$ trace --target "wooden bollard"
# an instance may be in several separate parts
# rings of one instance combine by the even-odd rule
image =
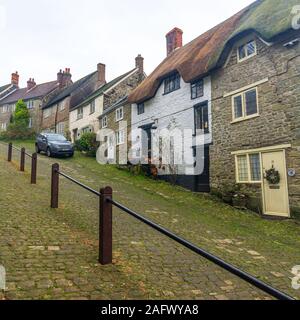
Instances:
[[[25,171],[25,148],[22,148],[21,150],[20,165],[20,171],[23,172]]]
[[[103,265],[107,265],[112,263],[112,203],[109,201],[107,201],[112,199],[112,187],[107,187],[100,190],[100,194],[99,214],[100,218],[99,225],[99,262]]]
[[[52,167],[51,186],[51,208],[58,208],[58,202],[59,184],[59,164],[53,164]]]
[[[37,176],[37,153],[33,153],[32,155],[31,170],[31,184],[36,184]]]
[[[8,159],[7,157],[8,162],[11,162],[12,160],[12,143],[9,143],[8,146]]]

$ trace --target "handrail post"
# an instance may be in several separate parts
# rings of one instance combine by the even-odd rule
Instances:
[[[8,146],[8,159],[7,157],[8,162],[11,162],[12,158],[12,143],[9,143]]]
[[[112,203],[107,200],[112,200],[112,194],[113,192],[111,187],[107,187],[100,190],[100,202],[99,207],[100,211],[99,232],[99,262],[103,265],[107,265],[112,263]]]
[[[21,150],[20,165],[20,171],[23,172],[24,172],[25,168],[25,148],[22,148]]]
[[[58,208],[58,201],[59,183],[59,163],[58,165],[57,163],[52,165],[52,169],[51,184],[51,208]]]
[[[31,184],[36,184],[37,172],[37,153],[33,153],[32,155],[31,170]]]

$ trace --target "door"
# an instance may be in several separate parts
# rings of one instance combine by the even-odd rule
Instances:
[[[286,217],[290,217],[289,201],[288,192],[287,178],[285,158],[285,152],[283,150],[271,152],[262,153],[262,166],[264,179],[263,180],[263,188],[264,212],[266,215],[270,215]],[[272,168],[275,173],[276,174],[272,174],[268,180],[267,175],[267,171],[271,170]],[[279,180],[278,177],[277,171],[279,174]]]

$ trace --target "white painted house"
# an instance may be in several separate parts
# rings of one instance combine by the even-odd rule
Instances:
[[[130,100],[135,102],[132,106],[132,153],[142,161],[146,157],[153,159],[148,163],[155,164],[159,176],[163,179],[174,182],[194,191],[209,191],[209,146],[212,142],[211,127],[211,80],[210,76],[198,79],[190,83],[185,82],[179,71],[175,69],[173,63],[168,63],[169,59],[182,43],[182,31],[176,28],[167,35],[168,58],[161,64],[165,64],[164,75],[155,79],[157,70],[147,78],[157,83],[150,99],[145,97],[146,88],[142,85],[135,90]],[[170,129],[174,134],[181,132],[184,136],[183,144],[177,139],[163,140],[164,138],[157,138],[165,129]],[[168,148],[169,158],[162,159],[162,152]],[[138,101],[134,97],[138,95],[143,98]],[[168,166],[164,161],[169,159]]]

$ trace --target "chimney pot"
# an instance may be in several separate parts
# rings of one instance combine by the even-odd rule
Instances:
[[[173,29],[166,35],[167,47],[167,55],[169,55],[177,49],[183,46],[183,39],[182,34],[183,36],[183,31],[177,27]]]

